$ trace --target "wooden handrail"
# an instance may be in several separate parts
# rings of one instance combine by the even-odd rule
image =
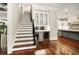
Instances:
[[[32,18],[32,7],[31,5],[30,14],[30,20],[32,23],[33,33],[34,45],[36,44],[35,35],[35,31],[34,20]]]

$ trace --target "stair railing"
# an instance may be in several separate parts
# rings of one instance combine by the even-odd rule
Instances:
[[[35,35],[35,31],[34,20],[32,18],[32,7],[31,5],[30,14],[30,19],[32,23],[33,33],[34,45],[36,44]]]

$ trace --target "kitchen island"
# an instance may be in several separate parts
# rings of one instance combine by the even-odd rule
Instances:
[[[74,39],[75,40],[79,40],[79,30],[71,29],[58,29],[58,36],[61,36]]]

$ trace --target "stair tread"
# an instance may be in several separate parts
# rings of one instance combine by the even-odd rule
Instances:
[[[18,30],[32,30],[32,28],[23,28],[19,29],[18,27]]]
[[[16,35],[16,37],[33,37],[33,34],[25,34],[23,35]]]
[[[16,37],[19,36],[33,36],[33,34],[17,34]]]
[[[32,31],[17,31],[17,33],[32,33]]]
[[[22,35],[27,34],[34,34],[31,32],[18,32],[15,34],[19,35],[24,34]]]
[[[32,31],[21,31],[23,32],[18,31],[17,33],[32,33]]]
[[[25,42],[34,41],[32,40],[19,40],[19,38],[17,42],[16,40],[15,43]]]
[[[30,28],[26,28],[22,27],[24,28],[17,28],[20,29],[32,29],[32,27]]]
[[[33,23],[21,23],[23,22],[19,23],[19,25],[31,25]]]
[[[31,28],[33,26],[18,26],[18,28],[21,27],[29,28],[30,27]]]
[[[17,26],[20,27],[32,27],[32,25],[19,25],[21,26]]]
[[[18,29],[20,27],[31,28],[33,27],[31,26],[18,26]]]
[[[20,36],[18,37],[15,38],[25,38],[34,37],[32,36]]]
[[[16,37],[24,37],[33,36],[33,34],[21,34],[23,35],[19,34],[21,35],[17,34]]]
[[[32,26],[28,27],[30,26],[26,27],[27,26],[23,27],[21,26],[17,28],[32,28]]]
[[[32,25],[32,23],[19,23],[19,25]]]
[[[30,31],[32,31],[32,29],[28,30],[30,29],[25,30],[21,29],[23,30],[16,30],[19,32]]]
[[[35,44],[34,46],[28,46],[26,47],[25,45],[25,47],[13,48],[13,51],[18,51],[28,49],[36,48]]]
[[[25,44],[23,45],[16,45],[12,48],[18,48],[23,47],[34,46],[34,44]]]
[[[19,30],[32,30],[32,28],[22,28],[20,29],[16,29]]]
[[[14,45],[19,45],[30,44],[34,44],[34,41],[31,41],[27,42],[22,42],[14,43]]]
[[[28,34],[26,35],[31,34],[33,33],[17,33],[17,35],[23,35]]]
[[[19,38],[15,39],[15,41],[26,40],[33,40],[33,36],[32,38]]]
[[[32,26],[32,24],[25,24],[23,25],[19,24],[19,26]]]
[[[32,27],[18,27],[18,29],[32,29]]]
[[[25,32],[32,31],[34,31],[32,29],[30,30],[29,29],[25,30],[21,29],[23,30],[17,30],[17,32],[24,32],[27,31]]]

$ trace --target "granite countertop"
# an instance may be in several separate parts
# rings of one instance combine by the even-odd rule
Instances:
[[[79,32],[79,30],[74,29],[70,29],[62,28],[57,30],[67,31],[78,32]]]

